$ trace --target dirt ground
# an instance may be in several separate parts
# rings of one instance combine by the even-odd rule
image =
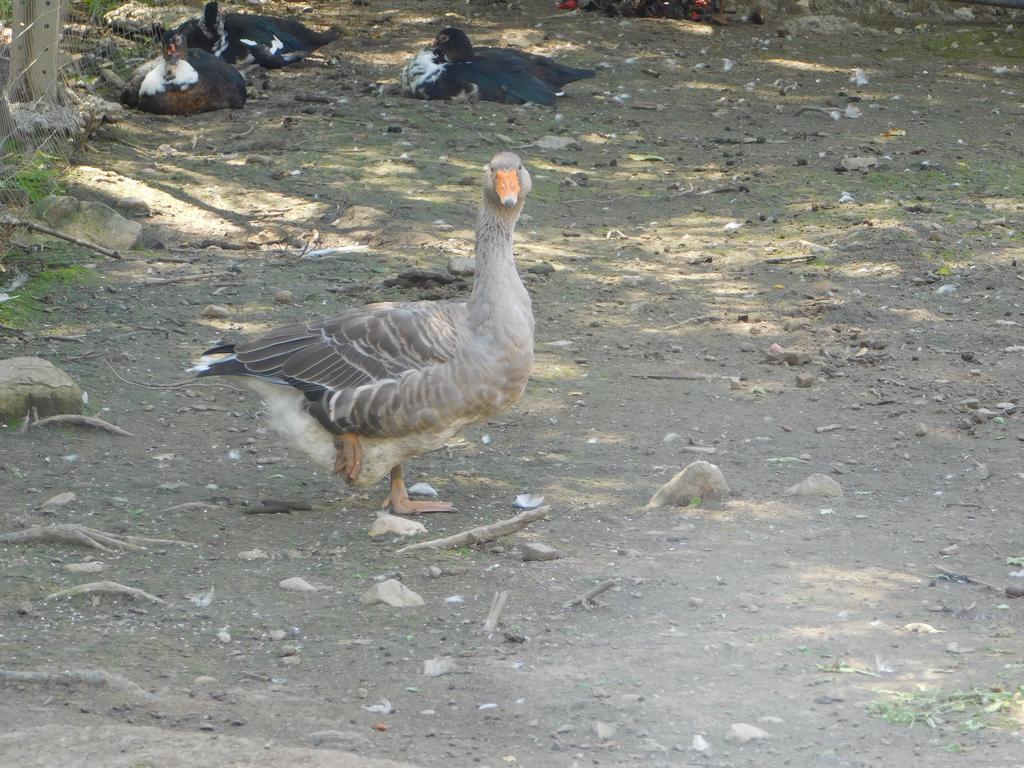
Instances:
[[[7,257],[33,273],[50,263],[93,265],[73,287],[58,286],[21,325],[30,335],[0,335],[0,356],[39,354],[70,372],[89,393],[90,411],[130,431],[131,438],[71,427],[0,431],[1,531],[71,521],[109,532],[189,541],[107,553],[54,544],[1,546],[0,664],[7,671],[107,670],[138,685],[0,682],[3,765],[371,765],[370,757],[429,766],[1024,766],[1024,600],[1007,599],[1004,588],[1024,585],[1024,429],[1018,411],[1024,378],[1024,36],[1004,19],[897,31],[884,19],[829,35],[790,18],[719,28],[561,13],[536,0],[514,7],[375,0],[368,7],[317,5],[310,20],[342,25],[343,38],[297,68],[250,75],[255,96],[244,111],[183,119],[133,115],[93,137],[72,177],[72,193],[108,201],[140,196],[148,202],[147,248],[117,262],[73,249]],[[516,241],[537,318],[536,366],[524,399],[498,421],[467,430],[464,441],[407,465],[410,481],[428,481],[461,512],[424,518],[432,538],[510,516],[517,493],[544,495],[552,513],[522,534],[476,549],[397,555],[398,542],[366,536],[384,488],[355,496],[267,433],[255,399],[212,381],[191,382],[183,369],[207,346],[364,302],[468,295],[468,285],[389,285],[409,268],[443,273],[451,255],[470,255],[481,165],[508,146],[521,153],[535,180]],[[415,102],[394,93],[401,62],[448,22],[468,28],[482,43],[507,42],[597,68],[597,78],[570,85],[557,109]],[[729,500],[649,513],[641,507],[680,467],[701,458],[719,465],[733,491]],[[42,600],[50,591],[105,578],[159,595],[165,605],[109,597]],[[396,575],[426,600],[423,608],[364,607],[357,598],[381,576]],[[785,490],[815,472],[834,478],[840,498],[785,496]],[[564,552],[563,560],[522,563],[518,542],[541,541]],[[246,514],[264,498],[309,501],[312,511]],[[562,604],[610,578],[620,581],[588,610]],[[510,593],[501,629],[481,631],[495,593]],[[366,246],[330,260],[299,259],[304,247]],[[456,666],[447,676],[425,677],[422,662],[450,655]],[[285,592],[277,583],[295,575],[324,588],[314,593]],[[577,140],[562,150],[529,145],[550,134]],[[101,561],[101,575],[66,572],[67,563]],[[64,507],[41,509],[42,501],[69,490],[78,498]],[[745,722],[765,732],[745,742],[732,726]],[[227,318],[202,318],[206,304],[227,306]],[[785,363],[768,352],[773,343],[793,352]]]

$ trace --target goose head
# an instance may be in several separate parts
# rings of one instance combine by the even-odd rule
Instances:
[[[474,58],[474,52],[472,44],[467,34],[460,29],[453,27],[446,27],[439,32],[434,41],[434,49],[440,52],[448,62],[471,62]]]
[[[179,31],[171,31],[164,34],[162,41],[163,56],[166,62],[170,65],[174,65],[183,58],[187,57],[187,46],[184,35]]]
[[[513,211],[517,214],[521,211],[526,198],[532,187],[531,177],[517,154],[510,152],[503,152],[494,156],[484,169],[484,200],[495,208],[509,212]]]

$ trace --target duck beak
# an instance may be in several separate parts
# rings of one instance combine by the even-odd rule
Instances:
[[[507,208],[512,208],[517,204],[521,188],[516,170],[499,170],[494,172],[496,177],[495,184],[495,191],[503,206]]]

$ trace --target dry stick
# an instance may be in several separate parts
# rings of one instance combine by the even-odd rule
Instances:
[[[777,264],[796,263],[812,261],[820,255],[818,254],[808,254],[804,255],[800,255],[783,257],[775,257],[763,260],[763,263],[768,264]]]
[[[62,414],[44,418],[34,422],[31,426],[35,427],[56,424],[70,424],[75,425],[88,426],[104,430],[113,434],[123,436],[133,436],[133,434],[122,428],[104,420],[96,417],[74,414]]]
[[[495,631],[499,623],[508,598],[508,591],[501,591],[495,595],[488,615],[484,623],[483,628],[484,632],[489,634]]]
[[[116,673],[110,673],[103,670],[72,670],[60,672],[23,671],[0,668],[0,683],[38,684],[45,685],[91,685],[134,694],[148,700],[156,699],[155,695],[145,690],[129,679]]]
[[[525,511],[515,517],[465,531],[451,536],[405,546],[397,550],[398,554],[424,549],[449,549],[483,543],[514,533],[526,527],[529,523],[542,518],[548,514],[550,507],[546,505],[532,510]]]
[[[9,216],[5,216],[0,219],[0,224],[8,225],[21,226],[30,231],[34,231],[69,242],[94,251],[114,259],[121,259],[121,255],[117,251],[61,233],[48,227]]]
[[[147,548],[141,544],[176,544],[190,546],[198,546],[190,542],[175,540],[112,534],[77,524],[56,524],[47,526],[33,526],[23,530],[0,535],[0,544],[15,544],[31,542],[51,542],[84,546],[107,552],[113,552],[118,548],[135,551],[143,551]]]
[[[618,585],[619,579],[610,579],[598,585],[592,589],[582,594],[563,604],[563,608],[568,608],[578,606],[590,608],[594,605],[593,598]]]
[[[143,590],[131,587],[112,581],[100,581],[78,585],[51,593],[43,598],[44,602],[53,600],[63,597],[71,597],[86,594],[97,593],[113,595],[123,595],[133,599],[142,598],[158,604],[167,604],[164,600]]]
[[[232,273],[225,271],[191,275],[162,278],[150,278],[141,280],[141,284],[145,286],[154,286],[197,281],[228,276]]]

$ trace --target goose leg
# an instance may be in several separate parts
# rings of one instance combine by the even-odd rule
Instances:
[[[440,512],[456,512],[455,507],[449,503],[432,501],[410,501],[403,477],[402,465],[400,463],[391,469],[390,478],[390,491],[381,507],[390,507],[393,514],[406,515]]]
[[[336,474],[344,476],[347,483],[351,484],[359,477],[362,467],[362,451],[358,435],[351,432],[333,436],[336,449],[336,457],[334,469]]]

